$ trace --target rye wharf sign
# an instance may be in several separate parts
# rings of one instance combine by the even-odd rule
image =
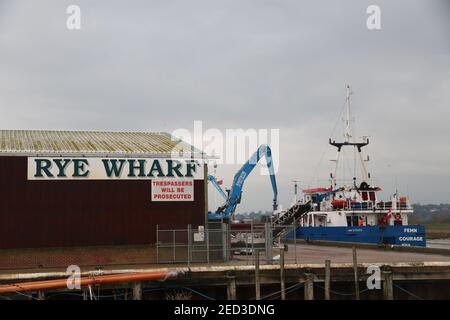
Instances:
[[[163,179],[170,178],[203,179],[203,167],[199,160],[184,159],[126,158],[70,158],[66,157],[56,158],[28,157],[28,180],[67,180],[71,179],[84,180],[107,180],[130,179]]]

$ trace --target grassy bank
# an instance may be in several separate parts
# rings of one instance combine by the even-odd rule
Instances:
[[[425,224],[427,239],[449,238],[450,238],[450,223],[428,223],[430,224]]]

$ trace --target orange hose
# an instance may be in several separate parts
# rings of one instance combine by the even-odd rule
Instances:
[[[108,284],[130,282],[135,282],[157,280],[163,280],[169,278],[173,278],[177,276],[179,272],[144,272],[140,273],[133,273],[109,275],[105,275],[85,277],[80,279],[80,287],[92,285]],[[0,285],[0,293],[20,292],[57,289],[67,288],[67,279],[57,279],[51,280],[29,282],[25,282],[6,285]]]

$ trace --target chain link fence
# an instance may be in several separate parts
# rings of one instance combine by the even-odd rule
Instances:
[[[221,223],[208,228],[192,228],[190,225],[183,229],[165,229],[157,228],[156,254],[158,263],[180,263],[184,264],[199,263],[207,263],[230,262],[247,265],[254,265],[254,253],[258,249],[261,263],[272,263],[279,260],[280,247],[287,248],[284,244],[284,238],[289,235],[291,236],[290,241],[294,250],[285,257],[285,261],[293,263],[297,261],[297,257],[295,248],[296,240],[295,232],[296,226],[289,226],[273,225],[269,223],[261,224],[236,224],[230,225],[225,223]]]

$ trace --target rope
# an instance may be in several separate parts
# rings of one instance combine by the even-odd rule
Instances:
[[[317,172],[319,168],[323,161],[323,159],[325,155],[329,149],[329,145],[327,143],[326,147],[324,147],[322,154],[318,163],[315,168],[311,177],[309,181],[309,184],[310,186],[317,174]],[[346,101],[348,100],[345,100],[338,117],[330,133],[329,137],[331,138],[334,133],[339,122],[339,119],[340,121],[342,116],[346,105]]]
[[[210,300],[216,300],[216,299],[203,293],[191,288],[183,286],[172,286],[168,287],[160,288],[155,288],[143,290],[144,293],[179,288],[187,290],[204,298]],[[285,289],[285,295],[289,294],[303,287],[305,283],[297,283]],[[51,297],[63,295],[83,297],[83,293],[63,292],[47,295],[47,297]],[[132,294],[124,291],[123,293],[107,295],[97,295],[97,299],[127,296]],[[398,289],[416,299],[420,300],[424,300],[424,299],[407,290],[396,284],[392,284]],[[270,300],[277,299],[281,294],[281,290],[272,293],[264,296],[260,299],[263,300],[270,298]],[[330,292],[336,295],[345,296],[354,296],[356,293],[347,293],[335,291],[330,289]],[[15,294],[20,295],[36,300],[41,300],[35,297],[19,292],[15,292]],[[0,296],[0,299],[8,300],[12,300],[12,298],[5,296]],[[318,284],[314,283],[314,287],[315,286],[321,289],[325,290],[325,288]],[[370,290],[368,289],[364,289],[359,292],[364,293]],[[255,300],[256,297],[253,298],[248,300]]]
[[[15,294],[19,295],[24,296],[33,300],[41,300],[41,299],[33,297],[32,295],[28,295],[21,292],[17,292],[16,290]]]
[[[353,296],[355,295],[354,291],[353,293],[346,293],[335,291],[330,289],[330,292],[336,295],[347,296]],[[368,289],[364,289],[359,291],[360,294],[366,292],[370,290]],[[325,288],[315,283],[314,285],[324,290],[325,290]]]
[[[216,300],[215,298],[208,296],[207,295],[197,291],[191,288],[185,287],[181,287],[184,289],[188,290],[192,292],[209,300]]]
[[[172,286],[168,287],[160,288],[155,288],[147,289],[143,290],[143,293],[158,291],[164,291],[166,290],[179,288],[184,289],[196,294],[209,300],[216,300],[216,299],[198,291],[188,287],[180,286]],[[130,292],[122,292],[124,293],[120,293],[105,295],[97,295],[96,297],[98,300],[103,299],[117,297],[123,297],[132,295],[132,293]],[[66,292],[59,292],[61,293],[56,293],[48,295],[46,296],[49,297],[59,296],[63,295],[74,296],[82,297],[83,295],[82,293]],[[0,296],[0,298],[8,299],[12,300],[12,299],[8,297],[4,297]]]
[[[289,294],[303,287],[304,285],[304,283],[300,284],[297,288],[293,288],[287,291],[286,290],[286,294]]]
[[[285,293],[287,294],[296,290],[300,288],[305,284],[303,283],[297,283],[287,288],[285,288]],[[273,296],[278,297],[276,296],[281,296],[281,290],[280,290],[273,293],[264,296],[259,300],[263,300]],[[248,300],[256,300],[256,297],[253,297]]]
[[[393,286],[394,286],[400,290],[419,300],[424,300],[424,299],[418,296],[403,288],[396,284],[393,284]]]
[[[302,287],[303,287],[304,283],[297,283],[287,288],[285,288],[285,294],[287,294],[296,290]],[[261,300],[268,299],[266,298],[272,297],[273,300],[275,295],[275,297],[281,296],[281,290],[280,290],[273,293],[266,295],[261,298]]]

